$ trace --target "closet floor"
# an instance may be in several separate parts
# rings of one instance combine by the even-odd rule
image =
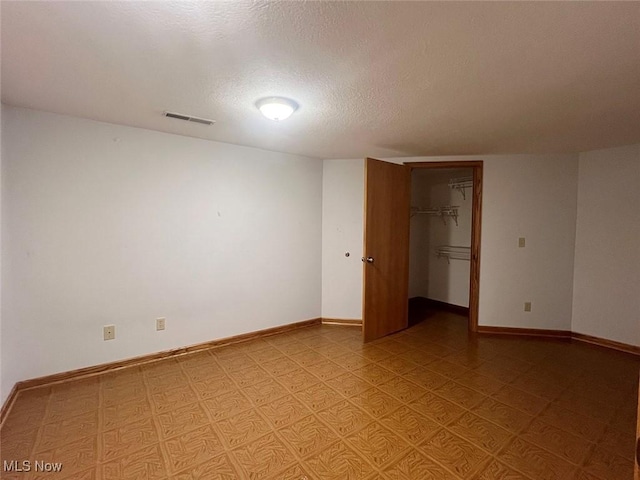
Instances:
[[[441,312],[403,332],[363,346],[358,327],[318,326],[121,370],[86,379],[20,392],[0,433],[3,479],[277,479],[281,480],[350,479],[504,479],[619,480],[632,478],[635,439],[637,383],[640,358],[595,347],[562,341],[473,336],[467,333],[466,318]],[[36,462],[61,462],[61,472],[35,472]],[[30,460],[30,472],[7,471],[11,460]]]

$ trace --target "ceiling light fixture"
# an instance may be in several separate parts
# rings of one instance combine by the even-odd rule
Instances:
[[[283,97],[269,97],[261,99],[256,102],[257,107],[266,118],[276,121],[284,120],[290,116],[298,108],[298,104],[294,101]]]

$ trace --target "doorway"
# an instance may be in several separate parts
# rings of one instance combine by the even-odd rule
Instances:
[[[363,286],[363,334],[365,343],[408,327],[409,267],[411,201],[411,172],[417,169],[467,169],[471,170],[471,243],[469,247],[469,265],[468,329],[473,332],[477,331],[478,319],[481,218],[483,161],[422,162],[400,165],[368,158],[365,162],[365,188]]]
[[[446,168],[412,168],[411,176],[410,246],[408,311],[409,327],[442,312],[452,312],[463,317],[468,325],[469,310],[473,177],[473,168]]]
[[[429,272],[432,279],[445,270],[458,278],[448,278],[449,292],[443,281],[429,289],[436,296],[435,300],[455,306],[468,301],[468,329],[472,332],[478,332],[478,312],[480,293],[480,237],[482,221],[482,186],[483,164],[482,160],[475,161],[429,162],[410,163],[404,164],[411,168],[412,174],[432,176],[437,185],[442,185],[443,178],[449,178],[446,184],[450,191],[451,204],[447,205],[438,204],[438,198],[446,199],[440,186],[430,207],[455,207],[456,203],[466,205],[466,209],[446,209],[439,211],[437,216],[443,219],[443,223],[448,220],[451,244],[442,244],[437,241],[443,238],[442,230],[431,237],[436,244],[429,245],[434,249],[445,247],[429,253],[436,255],[434,259],[431,255],[429,259],[433,265],[435,260],[440,260],[440,264],[436,263],[437,268]],[[461,277],[461,272],[468,271],[467,296],[461,291],[464,281]],[[469,223],[467,227],[469,231],[457,230],[450,226],[456,222],[456,212],[458,223],[458,230],[465,221]],[[444,269],[441,261],[448,261],[448,266],[454,264],[453,268]],[[454,262],[469,262],[468,270],[459,263]],[[470,218],[465,219],[460,216],[470,214]],[[465,238],[470,242],[463,244]],[[467,248],[450,248],[452,247],[469,247]],[[439,201],[449,203],[443,200]]]

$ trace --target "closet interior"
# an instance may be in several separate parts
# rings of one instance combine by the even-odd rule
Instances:
[[[473,184],[473,170],[469,168],[420,168],[412,170],[411,187],[410,255],[409,284],[409,323],[414,324],[443,309],[468,316],[469,303]]]

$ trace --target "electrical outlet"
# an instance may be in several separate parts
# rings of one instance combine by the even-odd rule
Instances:
[[[527,312],[531,312],[531,302],[525,302],[524,305],[524,311]]]
[[[104,340],[111,340],[115,339],[115,325],[107,325],[103,327],[103,332]]]
[[[518,247],[520,248],[524,248],[525,246],[525,237],[519,237],[518,242]]]
[[[165,330],[165,325],[166,319],[164,318],[157,318],[156,321],[156,331]]]

